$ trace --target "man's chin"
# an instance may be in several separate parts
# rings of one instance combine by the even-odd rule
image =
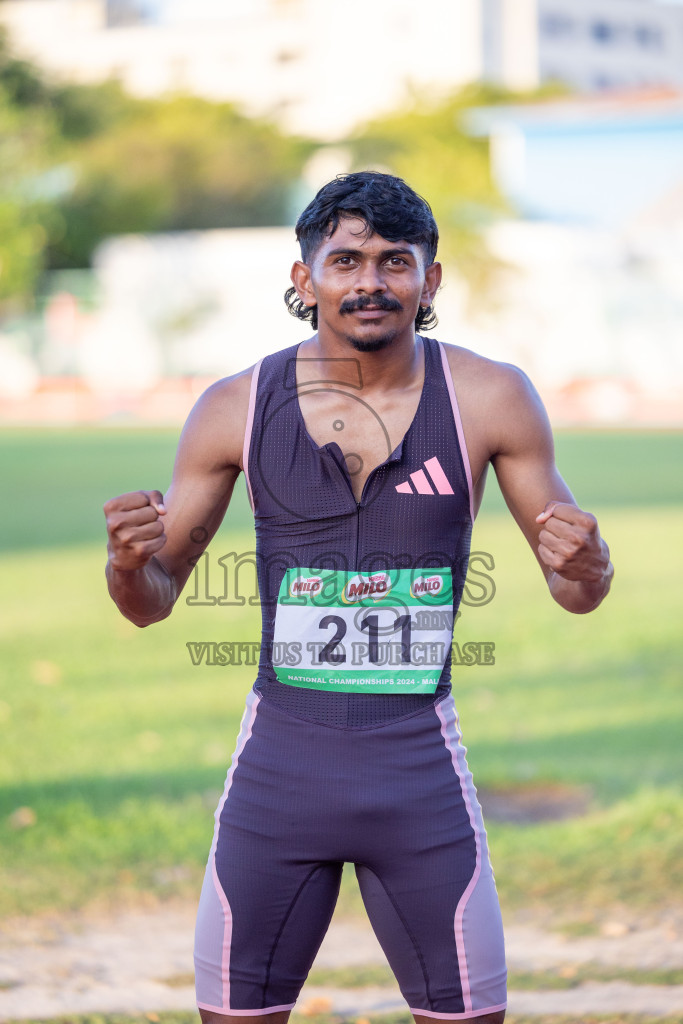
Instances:
[[[391,331],[372,338],[363,339],[350,335],[346,335],[346,339],[356,351],[363,353],[370,353],[380,351],[390,346],[397,336],[397,331]]]

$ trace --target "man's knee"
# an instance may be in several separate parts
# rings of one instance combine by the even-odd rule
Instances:
[[[286,1024],[290,1015],[290,1010],[281,1011],[277,1011],[256,1016],[246,1016],[222,1014],[216,1011],[212,1011],[200,1008],[199,1011],[201,1018],[203,1024]]]

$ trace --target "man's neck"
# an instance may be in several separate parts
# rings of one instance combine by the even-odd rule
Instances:
[[[297,362],[297,382],[299,386],[324,380],[355,389],[365,389],[381,391],[404,390],[423,377],[424,357],[422,340],[413,332],[412,337],[398,338],[388,346],[375,352],[359,352],[350,342],[323,336],[319,333],[299,346]]]

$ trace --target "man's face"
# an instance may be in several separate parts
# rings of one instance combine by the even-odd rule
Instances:
[[[317,302],[319,329],[345,339],[358,351],[378,351],[406,333],[413,337],[415,319],[420,303],[428,305],[432,298],[425,280],[425,254],[420,246],[405,241],[391,242],[375,234],[368,234],[365,222],[359,218],[342,217],[332,237],[326,238],[310,260],[310,264],[295,264],[292,277],[301,297],[310,304]]]

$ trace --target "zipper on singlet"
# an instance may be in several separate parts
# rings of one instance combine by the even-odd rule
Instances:
[[[371,481],[380,466],[376,466],[371,472],[365,481],[360,498],[360,500],[356,500],[356,548],[355,553],[354,564],[358,569],[358,563],[360,543],[360,516],[362,508],[362,503],[368,489]],[[350,476],[349,478],[349,485],[351,485]],[[385,463],[380,464],[384,465]]]
[[[332,457],[347,485],[356,505],[356,534],[354,566],[358,566],[358,554],[360,546],[360,516],[363,506],[363,501],[368,491],[374,476],[377,472],[391,460],[391,455],[379,465],[374,467],[364,483],[360,499],[356,499],[348,468],[345,463],[341,449],[338,450],[342,460],[335,457],[330,450],[330,446],[325,445],[328,455]]]

